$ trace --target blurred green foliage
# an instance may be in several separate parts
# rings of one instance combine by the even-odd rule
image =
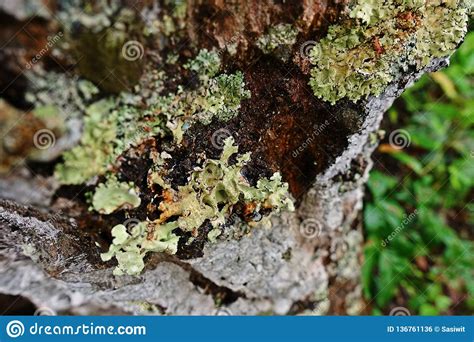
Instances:
[[[390,110],[385,125],[387,141],[383,141],[375,157],[375,169],[371,172],[364,212],[366,238],[365,255],[362,278],[365,296],[374,314],[387,313],[392,306],[406,306],[412,314],[428,315],[449,314],[471,314],[474,310],[474,200],[474,37],[472,31],[451,60],[451,65],[446,69],[423,77],[400,98]],[[405,129],[408,146],[398,149],[389,143],[389,134],[399,128]]]

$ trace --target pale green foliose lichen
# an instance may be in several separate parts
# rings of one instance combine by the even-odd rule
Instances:
[[[217,117],[220,121],[228,121],[237,115],[242,100],[250,98],[250,91],[246,90],[242,72],[239,71],[234,74],[223,74],[211,79],[209,83],[208,91],[203,98],[202,106],[202,110],[199,115],[199,120],[205,124],[209,124],[213,117]]]
[[[116,137],[117,127],[116,123],[109,117],[113,104],[112,100],[108,99],[94,103],[87,108],[85,113],[83,134],[79,146],[67,151],[63,155],[64,162],[57,165],[55,172],[56,177],[62,184],[79,184],[87,181],[94,176],[103,174],[106,170],[107,163],[113,151],[113,147],[111,143]]]
[[[117,275],[125,274],[135,275],[141,272],[144,267],[143,257],[149,252],[164,252],[172,254],[176,253],[177,249],[178,238],[172,231],[178,228],[183,231],[188,231],[196,235],[199,229],[205,222],[209,222],[214,228],[207,237],[213,241],[220,235],[220,227],[224,224],[232,211],[232,207],[239,202],[247,204],[252,204],[256,212],[264,208],[277,212],[281,210],[294,210],[294,204],[288,192],[288,184],[282,182],[280,174],[276,173],[269,179],[260,179],[254,187],[241,174],[242,168],[250,161],[250,154],[238,155],[234,164],[230,165],[229,158],[239,151],[232,138],[227,138],[220,159],[207,159],[201,168],[195,169],[189,178],[188,184],[181,186],[176,190],[170,188],[165,190],[167,194],[159,206],[161,213],[159,219],[151,222],[142,222],[128,232],[125,226],[121,225],[115,226],[112,231],[114,239],[108,252],[101,255],[105,262],[115,256],[119,264],[115,271]]]
[[[379,95],[400,71],[412,67],[420,69],[428,65],[432,58],[449,56],[464,37],[466,30],[468,17],[467,0],[436,0],[432,1],[414,0],[389,0],[382,3],[374,0],[358,0],[352,2],[349,19],[339,25],[334,25],[329,28],[327,36],[311,50],[310,59],[313,65],[310,84],[316,96],[334,104],[337,101],[345,97],[355,102],[369,95]]]
[[[263,179],[258,181],[256,187],[251,186],[241,173],[242,169],[250,160],[250,154],[239,155],[235,164],[229,166],[229,157],[238,152],[237,146],[233,145],[233,138],[227,138],[220,160],[207,159],[202,167],[193,172],[187,185],[178,187],[178,191],[170,189],[174,201],[162,201],[159,208],[162,212],[160,219],[164,221],[171,217],[177,217],[178,226],[184,231],[194,231],[198,228],[207,220],[215,227],[225,223],[225,219],[231,207],[240,201],[247,203],[254,203],[257,212],[263,207],[277,212],[283,209],[290,210],[294,209],[293,203],[288,194],[288,184],[282,182],[279,173],[275,173],[269,180]]]
[[[202,49],[194,59],[184,65],[184,67],[195,72],[199,75],[201,79],[207,80],[215,76],[219,72],[221,65],[220,57],[217,52],[213,50],[209,51],[206,49]]]
[[[102,261],[109,261],[114,257],[118,260],[118,265],[114,270],[114,275],[124,275],[122,274],[137,275],[142,271],[145,265],[143,259],[148,252],[166,252],[172,254],[176,254],[179,237],[172,233],[173,229],[177,228],[177,224],[173,222],[161,225],[154,222],[144,221],[135,225],[129,233],[126,226],[119,224],[112,229],[113,240],[108,252],[101,254]]]
[[[243,72],[238,71],[233,74],[225,74],[217,75],[220,69],[220,58],[216,51],[210,51],[203,49],[198,53],[197,57],[186,64],[184,67],[198,74],[200,81],[200,86],[194,90],[186,90],[180,87],[177,92],[161,97],[156,105],[157,110],[165,115],[167,119],[167,126],[172,132],[177,143],[181,142],[185,129],[194,121],[198,121],[204,124],[208,124],[215,118],[220,121],[227,121],[236,116],[240,107],[242,100],[250,98],[250,91],[245,89],[245,84]]]
[[[112,175],[106,182],[98,185],[92,197],[91,205],[93,209],[102,214],[110,214],[121,209],[132,209],[138,207],[141,202],[138,192],[133,183],[120,182]]]
[[[298,31],[295,27],[290,24],[279,24],[269,29],[267,34],[261,36],[257,41],[257,45],[264,53],[269,54],[273,52],[279,48],[289,48],[295,44],[298,33]]]
[[[198,121],[208,125],[214,118],[221,121],[227,121],[236,116],[241,105],[241,101],[250,97],[250,92],[245,87],[244,76],[242,72],[238,71],[232,74],[223,74],[217,75],[220,69],[220,58],[216,51],[209,51],[204,49],[200,51],[196,58],[190,61],[185,67],[199,74],[200,86],[192,90],[187,90],[180,86],[176,92],[165,95],[155,95],[161,88],[166,77],[165,73],[151,72],[147,77],[153,79],[157,89],[147,93],[146,102],[149,108],[141,109],[135,103],[140,103],[144,101],[143,96],[137,94],[123,93],[119,96],[105,99],[95,102],[85,109],[83,134],[79,145],[63,154],[64,162],[56,167],[55,176],[63,184],[79,184],[90,181],[93,177],[102,175],[116,163],[116,159],[124,152],[144,139],[157,135],[163,136],[168,133],[174,136],[176,143],[180,143],[186,130],[192,123]]]
[[[114,164],[117,157],[131,146],[136,144],[147,137],[159,134],[162,130],[160,119],[144,111],[139,110],[135,107],[122,104],[120,98],[109,98],[92,103],[85,111],[83,134],[79,145],[63,154],[63,163],[57,165],[55,172],[56,178],[63,184],[80,184],[88,181],[93,177],[105,174],[109,166]]]

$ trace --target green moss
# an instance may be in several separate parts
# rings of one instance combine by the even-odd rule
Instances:
[[[167,6],[172,6],[173,10],[172,11],[173,18],[174,17],[178,19],[183,19],[186,17],[187,5],[187,4],[186,0],[165,0],[165,4],[169,5]]]
[[[379,95],[401,70],[413,67],[420,69],[426,66],[432,58],[449,56],[461,41],[466,31],[467,19],[467,4],[464,0],[435,1],[407,0],[392,0],[382,3],[372,0],[368,1],[354,1],[349,19],[339,25],[331,26],[326,37],[319,42],[311,51],[310,59],[313,65],[310,84],[316,96],[332,103],[346,97],[355,102],[369,95]]]
[[[144,67],[144,50],[142,34],[143,24],[136,12],[128,8],[118,8],[118,3],[107,4],[103,2],[95,8],[96,13],[88,12],[74,13],[65,17],[69,19],[60,22],[64,24],[69,47],[72,53],[77,59],[76,63],[79,73],[86,78],[94,82],[100,88],[110,93],[118,93],[126,90],[138,83]]]
[[[92,208],[102,214],[110,214],[115,211],[122,209],[130,209],[138,207],[141,202],[138,192],[133,183],[118,182],[117,177],[112,176],[104,183],[98,185],[92,198]]]
[[[298,34],[298,30],[290,24],[279,24],[268,29],[268,33],[260,37],[257,41],[257,45],[264,53],[269,54],[274,52],[280,49],[280,56],[286,59],[290,54],[281,55],[282,50],[288,50],[296,43],[296,39]]]

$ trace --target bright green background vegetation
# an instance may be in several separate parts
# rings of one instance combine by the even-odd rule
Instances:
[[[404,94],[391,108],[383,125],[387,135],[374,158],[375,164],[369,180],[364,212],[366,239],[363,279],[364,294],[373,314],[388,313],[392,307],[401,306],[408,308],[412,315],[473,314],[474,307],[474,137],[474,32],[470,32],[451,60],[450,67],[434,74],[426,75]],[[409,146],[398,150],[389,145],[389,134],[399,128],[407,131],[411,140]]]

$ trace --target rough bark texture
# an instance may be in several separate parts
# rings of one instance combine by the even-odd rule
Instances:
[[[0,181],[0,224],[0,293],[24,296],[40,307],[47,307],[58,312],[81,314],[125,313],[142,314],[295,314],[357,314],[365,311],[359,281],[363,238],[360,216],[365,184],[371,165],[370,156],[376,146],[376,137],[383,114],[402,91],[425,72],[435,70],[446,65],[447,59],[435,59],[422,71],[406,71],[395,79],[380,96],[367,98],[356,105],[343,100],[335,107],[309,96],[304,61],[294,64],[259,56],[254,47],[255,39],[275,23],[287,22],[299,24],[299,42],[322,37],[329,24],[336,21],[345,1],[300,1],[296,2],[236,1],[230,5],[217,1],[190,1],[187,10],[186,36],[198,47],[224,47],[227,41],[239,42],[236,57],[225,56],[232,68],[244,68],[247,83],[253,94],[252,99],[242,105],[240,116],[226,124],[214,123],[209,127],[196,127],[185,137],[183,149],[197,153],[208,148],[199,144],[218,127],[225,127],[236,133],[237,141],[244,151],[252,151],[260,162],[250,166],[249,174],[281,170],[297,200],[297,212],[272,216],[272,227],[257,227],[240,239],[228,237],[215,243],[206,243],[200,257],[184,258],[155,254],[148,260],[146,270],[138,277],[112,275],[113,264],[104,264],[99,257],[100,249],[94,242],[94,235],[81,229],[80,216],[49,213],[44,210],[52,201],[58,209],[75,199],[62,199],[56,192],[57,186],[52,179],[22,167]],[[322,124],[330,120],[329,128],[316,136],[305,153],[293,158],[290,153],[308,138],[300,129]],[[27,20],[29,14],[19,5],[0,8],[17,21]],[[13,100],[24,87],[20,81],[5,96]],[[15,72],[7,66],[3,66],[2,73]],[[11,101],[20,107],[22,101]],[[295,120],[295,111],[302,115]],[[300,48],[296,43],[293,53]]]

